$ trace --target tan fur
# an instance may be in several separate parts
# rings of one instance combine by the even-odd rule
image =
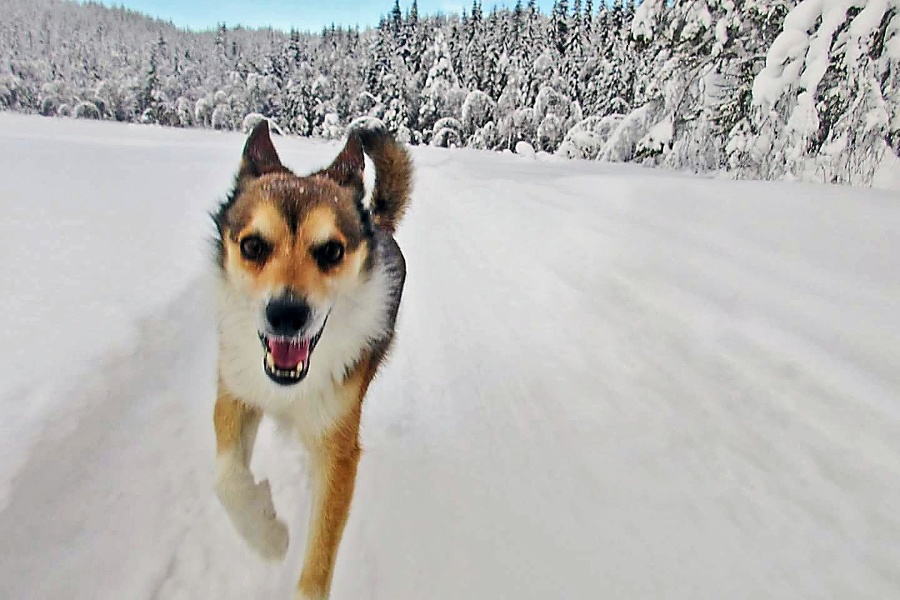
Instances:
[[[240,454],[245,467],[249,467],[253,444],[262,414],[259,409],[246,404],[231,395],[220,382],[218,389],[218,395],[214,409],[214,425],[216,437],[217,455],[221,455],[227,452],[234,452]]]
[[[329,594],[337,550],[348,515],[355,485],[357,467],[361,452],[359,444],[359,426],[363,399],[377,367],[371,367],[375,360],[368,356],[342,384],[340,393],[346,397],[351,408],[335,428],[326,435],[312,451],[314,504],[307,544],[307,553],[298,587],[299,592],[309,598],[324,598]]]
[[[382,359],[383,351],[377,356],[373,354],[366,355],[338,386],[338,393],[345,399],[348,410],[342,419],[316,443],[309,447],[313,495],[305,556],[297,588],[300,598],[327,598],[330,592],[337,552],[349,514],[361,450],[359,443],[359,428],[363,399]],[[228,455],[238,460],[237,467],[248,471],[261,414],[259,410],[236,399],[220,383],[218,398],[213,412],[218,456]]]
[[[297,236],[290,231],[279,211],[270,201],[264,198],[251,199],[256,203],[248,207],[248,225],[233,239],[225,239],[226,269],[247,282],[253,293],[285,287],[303,291],[311,298],[318,300],[325,298],[334,286],[340,285],[343,280],[355,277],[367,254],[367,247],[360,244],[351,249],[348,238],[338,227],[337,216],[332,208],[326,205],[320,206],[309,212],[300,224]],[[344,261],[326,273],[322,272],[311,254],[313,246],[331,239],[340,241],[346,248]],[[271,257],[262,265],[243,259],[239,249],[240,240],[253,233],[261,234],[274,245]]]

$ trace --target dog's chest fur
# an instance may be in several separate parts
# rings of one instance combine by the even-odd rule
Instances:
[[[405,265],[394,240],[387,236],[377,235],[373,245],[375,256],[372,268],[353,288],[339,297],[333,306],[322,336],[311,357],[310,371],[304,380],[293,386],[282,386],[271,381],[262,368],[263,352],[258,338],[259,318],[258,309],[249,303],[224,280],[219,284],[219,374],[222,382],[229,391],[246,403],[260,407],[266,414],[290,425],[303,440],[315,441],[351,408],[356,399],[344,397],[339,393],[341,384],[365,354],[383,348],[391,339],[405,274]]]

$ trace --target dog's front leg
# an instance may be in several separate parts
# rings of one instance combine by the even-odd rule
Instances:
[[[326,600],[329,596],[336,556],[348,515],[354,490],[360,451],[358,440],[359,422],[359,411],[358,406],[329,434],[321,442],[314,445],[310,450],[312,500],[306,552],[296,595],[296,600]]]
[[[229,393],[220,383],[214,411],[214,422],[217,446],[217,468],[216,493],[235,527],[248,544],[264,558],[270,560],[283,560],[288,544],[288,530],[284,523],[277,519],[273,505],[268,481],[255,483],[249,466],[261,417],[261,411],[242,402]]]

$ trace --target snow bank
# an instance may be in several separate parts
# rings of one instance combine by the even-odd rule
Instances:
[[[527,156],[534,156],[535,152],[534,148],[529,143],[522,141],[516,143],[515,148],[515,153],[520,155]]]

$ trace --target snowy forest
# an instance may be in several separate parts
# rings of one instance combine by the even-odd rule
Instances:
[[[62,0],[0,0],[0,108],[49,116],[240,130],[262,115],[271,119],[283,133],[338,139],[356,118],[380,117],[403,142],[444,147],[545,152],[569,158],[639,163],[700,172],[723,171],[737,178],[790,179],[868,185],[882,161],[900,154],[900,0],[571,0],[558,0],[546,15],[532,1],[507,8],[486,8],[477,0],[461,14],[420,15],[416,3],[389,6],[377,27],[368,29],[329,27],[317,33],[226,26],[206,32],[191,32],[126,9]]]

